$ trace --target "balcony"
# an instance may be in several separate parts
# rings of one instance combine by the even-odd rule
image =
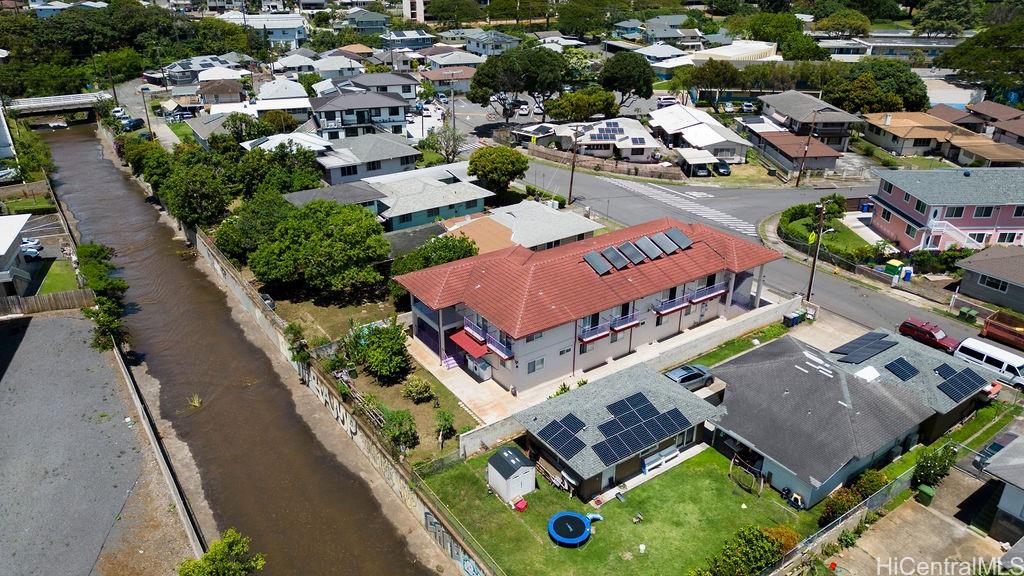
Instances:
[[[438,315],[437,311],[420,301],[416,300],[413,305],[413,306],[420,315],[425,317],[435,323],[438,321]]]
[[[722,282],[693,291],[689,294],[691,303],[699,303],[710,299],[726,292],[728,288],[728,282]]]
[[[463,321],[464,329],[467,333],[479,342],[485,342],[486,338],[486,332],[478,325],[467,317],[464,317]]]
[[[610,322],[606,322],[590,327],[584,327],[579,330],[579,339],[584,342],[589,342],[594,341],[608,335],[610,328]]]
[[[672,313],[682,309],[690,303],[690,294],[685,294],[673,299],[660,301],[652,307],[657,315],[664,315]]]
[[[486,337],[487,346],[501,357],[506,360],[510,359],[514,357],[511,347],[504,344],[492,335],[488,334]]]
[[[630,328],[639,324],[642,313],[640,312],[633,312],[633,313],[615,318],[610,323],[610,329],[614,331],[621,331]]]
[[[981,249],[985,247],[983,244],[971,238],[967,233],[948,221],[943,220],[931,219],[927,224],[931,234],[936,234],[950,238],[956,243],[965,248],[977,249]]]

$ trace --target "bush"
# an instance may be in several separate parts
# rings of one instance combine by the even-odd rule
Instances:
[[[736,575],[757,575],[780,560],[783,555],[781,543],[753,525],[739,529],[733,537],[726,541],[722,551],[717,555],[707,559],[710,574],[715,576]]]
[[[564,382],[560,384],[560,385],[553,394],[547,398],[550,399],[561,395],[566,393],[570,391],[570,386]]]
[[[538,201],[543,200],[554,200],[558,202],[560,208],[564,208],[567,203],[567,199],[562,196],[554,194],[529,184],[525,186],[527,195],[536,198]]]
[[[858,537],[855,533],[845,529],[842,530],[837,539],[837,543],[844,548],[849,548],[855,545]]]
[[[829,524],[859,504],[862,499],[858,493],[850,488],[842,487],[835,491],[824,500],[821,505],[822,509],[822,513],[818,521],[819,525],[823,527]]]
[[[388,325],[373,325],[366,331],[364,360],[366,369],[373,376],[383,385],[390,385],[402,380],[408,374],[411,364],[405,345],[405,333],[401,325],[397,324],[394,317]]]
[[[957,457],[956,448],[949,443],[941,447],[923,450],[918,458],[913,477],[913,484],[920,485],[937,486],[949,472]]]
[[[776,526],[764,528],[761,530],[768,536],[780,544],[782,554],[785,554],[796,548],[797,545],[800,541],[800,536],[796,531],[786,526]]]
[[[415,447],[419,443],[419,439],[414,418],[408,410],[394,410],[384,409],[384,425],[382,429],[383,435],[391,444],[398,451]]]
[[[447,439],[455,436],[454,418],[452,414],[445,410],[437,410],[435,413],[435,432],[443,439]]]
[[[402,396],[410,400],[416,404],[420,404],[432,400],[435,396],[434,392],[430,384],[422,378],[415,377],[411,377],[404,384],[402,390]]]
[[[864,500],[885,487],[888,483],[888,479],[882,471],[873,469],[869,469],[862,473],[855,482],[853,488]]]
[[[875,145],[868,143],[864,143],[862,150],[864,155],[870,157],[874,157],[877,149]]]

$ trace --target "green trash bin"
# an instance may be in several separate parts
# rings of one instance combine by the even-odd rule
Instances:
[[[935,488],[927,485],[921,485],[918,489],[916,500],[924,506],[930,506],[935,495]]]

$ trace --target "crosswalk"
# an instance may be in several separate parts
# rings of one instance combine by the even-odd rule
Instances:
[[[695,190],[673,190],[660,185],[643,183],[630,180],[602,177],[598,179],[619,187],[661,202],[667,205],[690,213],[720,225],[750,236],[757,236],[756,226],[750,223],[713,208],[707,207],[693,201],[693,199],[714,197],[712,194]]]
[[[484,144],[478,139],[471,139],[458,150],[462,154],[470,154],[475,150],[484,146]]]

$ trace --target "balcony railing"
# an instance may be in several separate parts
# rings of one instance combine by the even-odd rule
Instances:
[[[435,323],[438,321],[438,316],[437,311],[420,301],[416,300],[413,305],[414,307],[419,313]]]
[[[594,326],[581,328],[579,332],[579,339],[585,341],[595,340],[607,334],[610,330],[610,322],[606,322]]]
[[[936,234],[949,237],[955,242],[965,248],[979,249],[984,248],[983,244],[973,239],[965,232],[950,222],[945,220],[932,219],[928,221],[928,227],[932,234]]]
[[[690,293],[690,302],[698,301],[709,297],[718,293],[726,291],[728,287],[728,283],[724,282],[720,282],[694,291]]]
[[[478,325],[467,317],[464,317],[463,322],[464,326],[464,330],[479,342],[484,342],[486,338],[486,332]]]
[[[505,359],[511,359],[514,355],[511,348],[503,343],[492,335],[488,334],[486,337],[486,342],[489,348]]]
[[[642,313],[640,312],[634,312],[627,315],[614,318],[610,323],[610,329],[616,331],[623,330],[639,323]]]
[[[677,311],[690,303],[690,294],[685,294],[673,299],[660,301],[652,307],[657,314],[666,314]]]

